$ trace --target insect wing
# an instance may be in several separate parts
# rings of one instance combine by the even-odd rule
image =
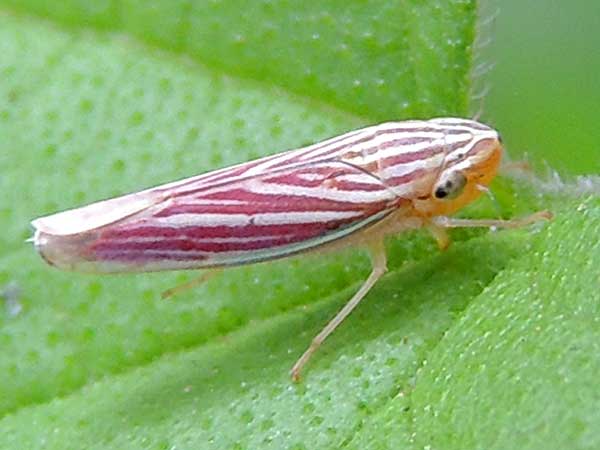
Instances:
[[[33,241],[37,249],[47,262],[64,269],[87,271],[138,271],[221,266],[247,263],[294,254],[346,236],[382,218],[398,207],[398,197],[419,195],[420,184],[427,188],[428,179],[412,166],[422,157],[418,150],[437,138],[428,127],[427,133],[415,141],[414,133],[424,125],[420,122],[388,123],[350,132],[310,146],[278,154],[75,209],[37,219],[32,223],[36,229]],[[397,171],[401,174],[400,181],[393,181]]]
[[[370,127],[359,130],[355,130],[303,148],[292,150],[223,168],[158,186],[141,191],[93,203],[89,205],[38,218],[32,221],[32,225],[37,231],[55,236],[65,236],[83,233],[118,222],[160,203],[171,197],[184,195],[188,192],[197,192],[201,189],[230,184],[234,181],[303,164],[333,159],[342,156],[348,147],[355,141],[363,141],[372,138],[377,127]]]
[[[97,271],[142,271],[229,266],[256,262],[296,254],[344,237],[380,220],[395,209],[395,196],[378,178],[356,167],[340,161],[332,161],[304,165],[259,175],[210,188],[201,185],[196,192],[190,184],[183,193],[174,192],[167,200],[127,219],[97,231],[93,240],[85,243],[81,253],[90,267],[77,267]]]

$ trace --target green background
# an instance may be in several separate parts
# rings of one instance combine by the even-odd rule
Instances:
[[[548,167],[564,174],[598,174],[600,170],[600,129],[597,125],[600,112],[600,81],[597,75],[600,70],[600,53],[598,49],[598,29],[600,25],[600,3],[590,0],[565,3],[559,0],[548,0],[541,2],[533,0],[504,0],[500,2],[487,1],[486,8],[489,12],[488,17],[497,12],[497,18],[483,33],[494,40],[483,53],[483,60],[496,65],[478,85],[489,83],[489,94],[485,103],[485,117],[497,125],[513,157],[522,157],[528,154],[542,174]]]
[[[599,368],[600,205],[597,174],[600,168],[595,109],[600,91],[594,72],[600,61],[594,50],[594,2],[567,9],[558,2],[503,2],[501,14],[493,21],[494,3],[487,4],[478,23],[475,2],[462,0],[383,2],[205,1],[4,1],[0,1],[0,280],[5,302],[0,311],[0,448],[292,448],[459,448],[597,448],[600,443],[600,396],[595,378]],[[529,156],[535,170],[500,179],[493,186],[499,205],[484,198],[461,213],[468,217],[514,216],[545,208],[553,210],[556,220],[518,231],[455,231],[452,249],[440,254],[426,232],[413,233],[388,240],[390,271],[313,360],[301,385],[292,385],[286,372],[312,337],[355,291],[370,269],[365,255],[354,249],[338,255],[316,255],[232,270],[168,302],[159,300],[159,292],[188,279],[193,273],[98,276],[59,272],[45,265],[25,241],[31,234],[29,221],[37,216],[308,143],[363,125],[385,120],[438,115],[468,115],[481,107],[472,97],[488,83],[491,87],[481,118],[499,127],[513,157]],[[470,72],[491,61],[497,68],[470,81]],[[493,44],[474,52],[476,30]],[[554,169],[563,180],[547,174]]]

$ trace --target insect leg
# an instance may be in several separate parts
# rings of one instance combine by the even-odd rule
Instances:
[[[173,296],[190,289],[195,287],[205,282],[221,271],[223,269],[211,269],[194,278],[189,281],[169,289],[165,290],[161,295],[161,299],[166,299]]]
[[[294,382],[300,379],[300,373],[312,355],[345,318],[349,315],[365,296],[379,279],[387,270],[387,261],[383,239],[370,244],[368,249],[372,264],[372,272],[360,288],[338,313],[312,341],[309,347],[293,366],[290,373]]]
[[[552,213],[548,211],[539,211],[537,212],[521,218],[507,220],[485,219],[460,219],[441,216],[433,218],[434,225],[444,228],[473,227],[486,227],[509,228],[517,228],[532,224],[540,220],[550,220],[552,217]]]
[[[440,250],[446,250],[450,244],[450,239],[446,230],[446,229],[441,226],[435,224],[431,224],[427,227],[435,239],[437,243]]]

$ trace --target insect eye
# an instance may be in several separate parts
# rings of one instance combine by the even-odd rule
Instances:
[[[439,199],[453,199],[460,195],[466,184],[467,180],[464,174],[458,170],[454,172],[450,172],[447,176],[442,176],[442,177],[434,189],[434,196]]]

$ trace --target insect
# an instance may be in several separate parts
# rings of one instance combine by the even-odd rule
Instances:
[[[409,229],[428,228],[442,250],[450,243],[446,229],[454,227],[520,227],[552,216],[548,211],[541,211],[520,219],[506,220],[474,220],[450,218],[450,214],[476,199],[496,175],[503,150],[498,132],[479,122],[457,118],[438,118],[424,121],[416,120],[384,123],[357,130],[302,148],[293,150],[33,220],[35,248],[48,263],[62,269],[92,272],[155,271],[186,269],[216,269],[277,259],[317,249],[331,250],[356,244],[368,250],[373,270],[359,290],[315,338],[291,370],[292,379],[298,380],[302,369],[320,345],[351,312],[386,271],[385,236]],[[179,291],[179,287],[168,291],[168,296]],[[206,271],[199,280],[207,279]]]

